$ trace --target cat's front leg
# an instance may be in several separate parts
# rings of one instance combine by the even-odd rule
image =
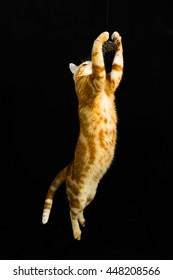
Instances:
[[[102,49],[102,45],[107,41],[109,37],[109,33],[108,32],[104,32],[100,34],[94,42],[92,50],[92,70],[93,84],[96,90],[96,92],[101,90],[103,89],[106,75],[106,71],[105,70],[103,54]]]
[[[109,32],[105,31],[106,32],[103,32],[99,35],[95,41],[98,42],[100,42],[102,44],[106,42],[109,38]]]
[[[112,65],[112,70],[110,74],[111,80],[113,82],[112,84],[114,88],[113,87],[113,91],[115,91],[119,84],[122,77],[123,71],[123,50],[122,41],[121,37],[119,33],[115,31],[112,35],[111,37],[112,39],[116,44],[116,49],[115,54]]]
[[[116,56],[118,54],[118,50],[121,50],[122,48],[122,39],[120,35],[116,30],[112,35],[111,37],[112,41],[116,43]]]
[[[116,48],[115,55],[113,61],[113,65],[117,65],[117,68],[119,64],[120,68],[122,68],[123,64],[123,52],[122,41],[121,37],[119,33],[115,31],[112,35],[111,37],[112,39],[116,44]]]
[[[96,39],[93,44],[92,53],[92,62],[93,64],[97,64],[101,62],[104,66],[104,63],[102,51],[102,45],[107,41],[109,37],[109,33],[107,31],[102,33],[96,38]]]

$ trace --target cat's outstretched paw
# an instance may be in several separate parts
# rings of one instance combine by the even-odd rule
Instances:
[[[97,40],[101,41],[101,43],[102,43],[106,42],[109,38],[109,32],[106,31],[102,33],[98,36]]]
[[[121,37],[119,33],[115,31],[112,35],[111,37],[112,41],[116,43],[116,45],[119,45],[121,42]]]

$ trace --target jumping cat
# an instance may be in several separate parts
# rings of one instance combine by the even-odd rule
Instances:
[[[102,49],[103,44],[109,39],[109,32],[102,32],[93,43],[91,57],[91,61],[82,62],[78,67],[70,62],[69,67],[73,75],[78,102],[78,108],[80,128],[79,136],[74,154],[74,158],[70,164],[57,174],[50,187],[47,194],[44,206],[42,221],[43,225],[48,221],[55,193],[61,184],[66,180],[66,190],[70,208],[70,215],[74,239],[81,240],[81,231],[79,223],[83,226],[85,225],[85,219],[83,213],[86,206],[92,201],[95,196],[99,182],[111,164],[114,156],[117,134],[116,128],[117,118],[115,103],[114,93],[118,86],[121,80],[123,72],[123,50],[121,37],[118,32],[114,32],[111,37],[112,41],[116,43],[116,49],[112,64],[112,69],[110,73],[106,74]]]

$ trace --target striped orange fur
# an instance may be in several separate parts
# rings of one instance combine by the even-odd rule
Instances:
[[[109,167],[113,159],[116,144],[117,132],[116,128],[117,118],[115,103],[114,98],[114,93],[118,86],[122,77],[123,71],[123,51],[121,37],[117,31],[112,34],[112,41],[116,43],[116,49],[112,65],[112,69],[110,73],[106,74],[102,50],[103,44],[109,39],[109,32],[103,32],[98,37],[93,44],[91,60],[83,63],[78,66],[70,63],[70,68],[73,74],[73,78],[75,83],[75,88],[78,99],[78,107],[80,127],[80,131],[74,155],[73,161],[58,174],[53,181],[48,191],[45,202],[44,207],[42,220],[43,224],[47,223],[50,213],[53,201],[54,195],[61,183],[66,182],[66,190],[70,208],[70,215],[73,233],[74,238],[80,240],[81,236],[81,231],[79,223],[83,226],[85,225],[85,219],[83,213],[85,208],[93,199],[96,193],[98,183]]]

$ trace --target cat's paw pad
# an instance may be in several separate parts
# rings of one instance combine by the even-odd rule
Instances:
[[[115,31],[112,35],[111,37],[112,41],[116,43],[117,45],[120,44],[121,40],[121,37],[119,33]]]

